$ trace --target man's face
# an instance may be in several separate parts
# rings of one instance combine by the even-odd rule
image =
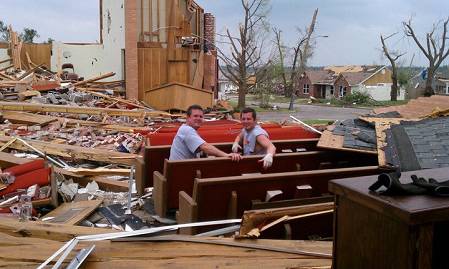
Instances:
[[[256,124],[256,122],[251,112],[247,112],[249,113],[242,113],[241,116],[241,122],[244,128],[249,131],[250,130],[254,128]]]
[[[204,114],[203,111],[197,109],[193,109],[191,115],[187,117],[186,121],[187,125],[191,126],[192,128],[197,129],[202,125],[203,121]]]

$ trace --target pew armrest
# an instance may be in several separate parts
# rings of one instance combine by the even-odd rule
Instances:
[[[164,175],[157,171],[153,171],[153,195],[155,211],[159,216],[164,217],[166,216],[167,204],[167,180]]]

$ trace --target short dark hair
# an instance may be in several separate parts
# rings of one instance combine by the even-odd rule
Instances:
[[[253,108],[247,107],[242,110],[241,111],[241,115],[245,113],[252,113],[253,119],[256,120],[256,112]]]
[[[192,110],[200,110],[204,112],[202,107],[199,105],[195,104],[190,106],[189,106],[187,110],[187,116],[190,116],[192,114]]]

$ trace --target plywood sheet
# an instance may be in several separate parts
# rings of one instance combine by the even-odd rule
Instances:
[[[91,214],[102,202],[101,198],[100,200],[83,201],[77,202],[65,203],[60,206],[46,215],[45,214],[45,218],[50,217],[55,217],[47,222],[51,223],[68,224],[74,225],[77,224],[83,220]]]

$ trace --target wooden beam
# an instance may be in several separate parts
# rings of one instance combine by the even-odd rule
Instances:
[[[249,233],[252,229],[256,228],[260,228],[261,226],[284,216],[293,216],[307,214],[325,210],[329,210],[334,208],[334,202],[329,202],[331,203],[326,203],[306,205],[292,207],[276,208],[264,209],[245,211],[243,215],[242,220],[240,231],[239,235],[243,236]]]
[[[110,72],[103,75],[98,76],[93,78],[82,81],[73,84],[71,85],[76,87],[87,83],[92,82],[106,78],[116,75],[115,74],[114,72]]]
[[[0,168],[2,169],[9,168],[9,167],[21,164],[27,163],[33,160],[29,159],[15,157],[13,154],[2,152],[0,152]]]
[[[134,160],[138,155],[128,153],[124,153],[105,150],[86,148],[81,147],[77,146],[68,145],[56,144],[49,142],[37,141],[33,141],[27,140],[27,143],[39,150],[47,154],[61,157],[85,160],[97,161],[101,162],[121,164],[128,165],[133,165],[135,161]],[[15,149],[30,152],[35,152],[34,150],[19,141],[16,141],[9,146]],[[11,137],[5,136],[0,136],[0,146],[10,141]]]
[[[71,239],[76,236],[85,235],[100,234],[105,233],[118,232],[116,230],[97,228],[59,224],[48,223],[37,221],[19,222],[18,218],[9,218],[0,216],[0,229],[2,233],[8,234],[14,236],[20,236],[36,238],[40,238],[65,242]]]
[[[133,106],[138,108],[145,109],[147,108],[145,107],[135,103],[119,98],[111,97],[105,94],[94,92],[87,88],[78,88],[75,90],[83,91],[95,96],[101,97],[108,100],[114,101],[125,104]]]
[[[3,77],[12,81],[15,81],[16,79],[1,72],[0,73],[0,77]]]
[[[80,107],[66,106],[43,104],[36,104],[17,102],[0,102],[0,110],[20,111],[37,112],[55,112],[66,113],[81,114],[98,115],[121,116],[137,117],[141,118],[145,117],[147,113],[142,110],[111,109],[102,108],[86,107]]]
[[[73,177],[69,176],[73,181],[79,184],[84,187],[89,183],[93,181],[95,181],[98,185],[100,189],[104,191],[117,192],[128,192],[128,181],[119,181],[110,179],[106,176],[81,177]],[[67,172],[63,174],[67,176]]]
[[[98,122],[87,121],[81,120],[43,115],[36,114],[24,112],[10,111],[2,111],[3,118],[6,119],[12,123],[20,124],[35,125],[40,125],[42,126],[55,121],[65,122],[67,126],[74,126],[78,125],[85,126],[90,126],[106,130],[114,130],[123,132],[144,131],[148,131],[149,127],[131,126],[126,126],[110,124],[106,124]]]

